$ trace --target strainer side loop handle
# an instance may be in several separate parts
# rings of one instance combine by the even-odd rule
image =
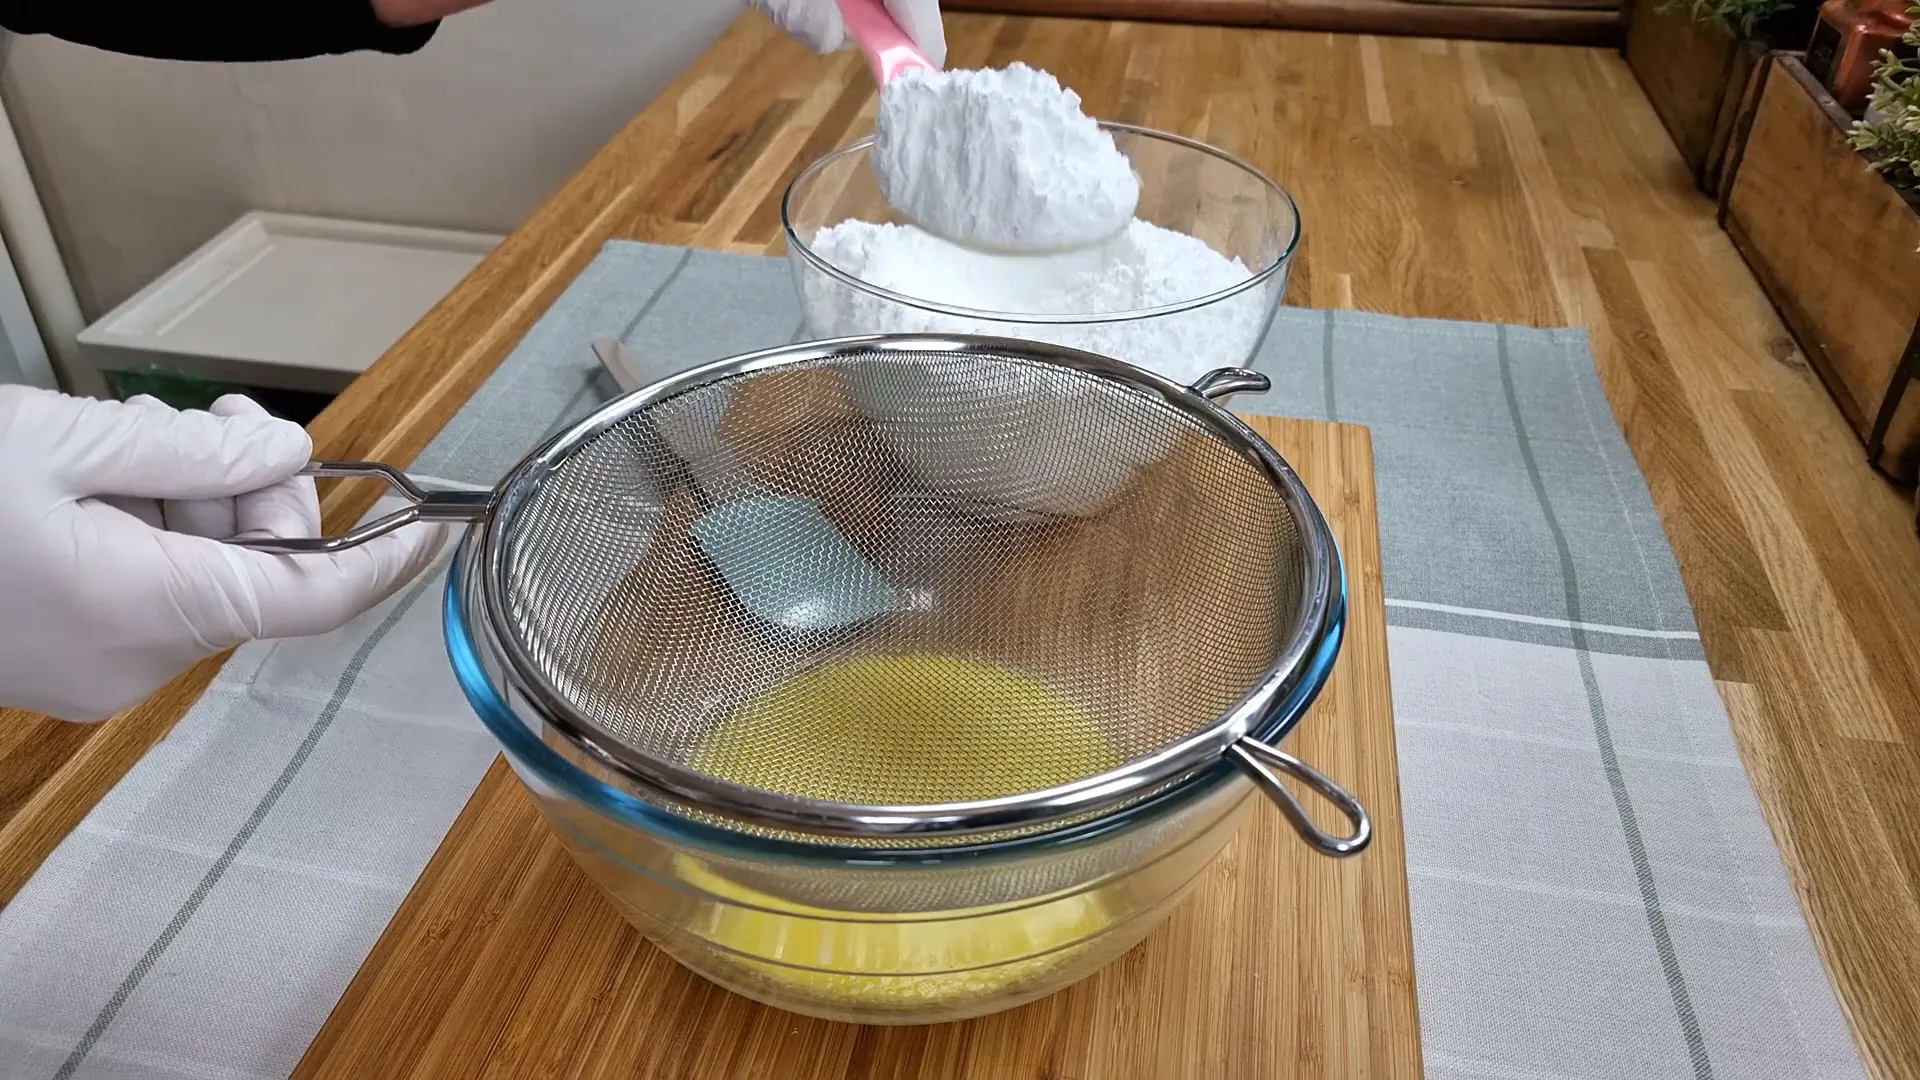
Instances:
[[[359,526],[339,536],[292,538],[232,538],[226,543],[270,554],[328,554],[357,547],[412,523],[426,521],[472,523],[484,516],[493,501],[493,491],[430,490],[421,486],[404,472],[381,462],[313,462],[299,471],[302,476],[381,479],[411,502],[409,506]]]
[[[1232,395],[1243,392],[1264,393],[1271,389],[1271,381],[1266,375],[1246,368],[1224,367],[1211,370],[1203,375],[1189,387],[1191,391],[1217,403],[1223,402]]]
[[[1371,840],[1371,822],[1368,813],[1357,799],[1323,774],[1292,755],[1248,736],[1227,747],[1235,761],[1279,808],[1301,838],[1323,854],[1336,857],[1351,857],[1366,848]],[[1321,829],[1275,773],[1274,768],[1297,779],[1335,805],[1353,826],[1352,834],[1344,838],[1334,836]]]

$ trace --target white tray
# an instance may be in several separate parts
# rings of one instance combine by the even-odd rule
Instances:
[[[122,370],[154,363],[224,381],[253,386],[331,393],[341,390],[372,363],[468,273],[501,240],[498,236],[323,218],[256,212],[247,214],[80,334],[85,355],[102,371]]]

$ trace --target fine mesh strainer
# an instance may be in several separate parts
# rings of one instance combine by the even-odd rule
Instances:
[[[548,742],[599,776],[692,819],[755,835],[884,848],[977,844],[1082,822],[1165,792],[1228,757],[1248,773],[1317,850],[1347,856],[1365,847],[1371,830],[1360,803],[1318,772],[1275,747],[1323,685],[1339,643],[1344,577],[1329,526],[1290,466],[1214,399],[1267,384],[1253,372],[1223,368],[1189,389],[1122,362],[1040,343],[954,336],[888,336],[809,343],[713,363],[621,397],[535,451],[491,493],[426,492],[390,467],[370,463],[316,464],[315,475],[379,475],[414,500],[414,506],[332,539],[249,543],[279,551],[339,550],[421,519],[471,521],[467,573],[510,689],[542,717]],[[1319,829],[1276,774],[1290,775],[1330,800],[1353,825],[1343,838]]]

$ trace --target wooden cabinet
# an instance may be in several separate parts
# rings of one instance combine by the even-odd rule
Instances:
[[[944,0],[945,10],[1256,26],[1315,31],[1504,40],[1602,46],[1618,45],[1621,22],[1618,0]]]
[[[1920,211],[1867,165],[1845,138],[1851,121],[1795,56],[1772,54],[1751,107],[1750,129],[1732,161],[1721,214],[1725,227],[1771,297],[1845,416],[1865,441],[1871,433],[1920,320]],[[1914,387],[1891,415],[1877,467],[1909,483],[1920,476],[1920,387]]]

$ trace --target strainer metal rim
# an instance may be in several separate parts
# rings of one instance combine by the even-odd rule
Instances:
[[[470,619],[466,576],[482,525],[470,532],[449,565],[442,603],[444,641],[457,684],[488,730],[499,740],[511,765],[532,790],[557,793],[618,824],[652,833],[693,849],[733,857],[749,854],[792,861],[796,865],[842,867],[853,864],[887,867],[949,865],[959,862],[1019,858],[1036,850],[1065,851],[1098,842],[1126,830],[1159,822],[1217,791],[1222,784],[1248,779],[1245,769],[1226,759],[1198,770],[1161,791],[1104,814],[1043,830],[984,840],[960,836],[952,845],[885,848],[848,845],[832,837],[807,838],[742,831],[681,814],[647,797],[662,793],[618,788],[559,754],[535,733],[547,729],[546,718],[535,713],[522,714],[513,702],[525,697],[508,671],[502,670],[503,685],[495,685],[484,656],[497,658],[497,646],[487,627]],[[1314,677],[1295,686],[1254,737],[1277,742],[1314,703],[1335,663],[1345,628],[1348,582],[1342,568],[1329,629],[1313,659]]]
[[[482,609],[518,688],[564,738],[620,774],[705,812],[769,827],[845,836],[955,836],[1045,824],[1123,804],[1170,780],[1223,759],[1234,745],[1254,733],[1309,672],[1308,660],[1327,631],[1339,555],[1329,526],[1293,468],[1245,423],[1201,393],[1126,362],[1047,343],[983,336],[926,334],[859,336],[778,347],[707,363],[622,396],[550,439],[501,481],[484,529],[478,561]],[[1070,369],[1123,382],[1201,421],[1263,471],[1295,519],[1303,550],[1302,584],[1305,594],[1278,658],[1259,681],[1212,725],[1111,770],[1055,787],[995,798],[938,804],[876,805],[809,799],[740,785],[634,748],[612,730],[576,706],[544,675],[509,612],[511,533],[516,516],[550,473],[608,429],[650,406],[719,379],[876,352],[914,353],[977,353]],[[1300,718],[1296,715],[1265,738],[1277,741]]]

